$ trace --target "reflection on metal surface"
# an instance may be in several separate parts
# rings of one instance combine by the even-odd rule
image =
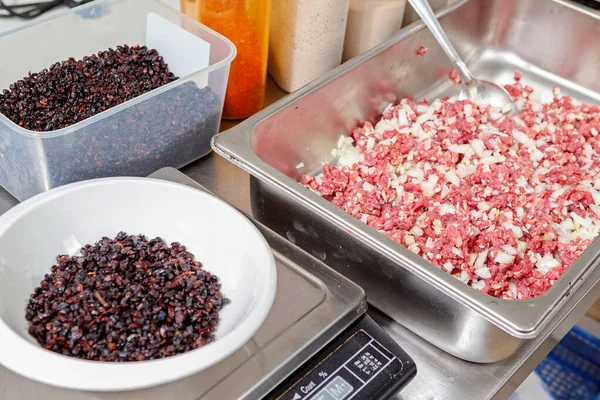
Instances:
[[[400,32],[386,43],[356,58],[215,139],[213,144],[217,151],[256,177],[251,183],[252,212],[281,235],[291,232],[300,247],[325,253],[326,263],[361,285],[367,292],[371,303],[419,335],[447,352],[467,360],[486,363],[506,359],[529,339],[537,337],[572,297],[579,299],[585,294],[580,287],[598,263],[600,241],[596,240],[550,291],[536,299],[524,301],[510,301],[489,297],[465,285],[301,186],[294,180],[302,174],[318,171],[323,162],[332,161],[330,152],[341,134],[347,134],[361,121],[374,119],[386,103],[402,97],[438,97],[456,90],[446,77],[451,65],[428,31],[416,24]],[[600,83],[596,77],[597,61],[600,57],[600,16],[590,11],[560,0],[482,0],[461,2],[449,8],[441,19],[442,24],[473,72],[483,79],[499,82],[511,82],[515,69],[521,70],[527,84],[540,89],[561,85],[563,93],[589,103],[600,103]],[[294,226],[310,226],[319,234],[315,238]],[[425,57],[416,56],[416,51],[421,45],[430,48]]]

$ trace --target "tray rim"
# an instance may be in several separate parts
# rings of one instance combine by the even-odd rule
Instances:
[[[346,72],[390,48],[399,42],[426,28],[419,20],[393,35],[389,40],[345,63],[293,93],[285,97],[234,127],[214,137],[210,143],[215,152],[263,182],[288,196],[305,208],[360,239],[365,245],[378,252],[399,267],[405,269],[516,338],[530,339],[539,335],[569,296],[585,296],[579,285],[600,263],[600,237],[595,239],[575,262],[547,292],[540,296],[529,300],[505,300],[486,295],[457,280],[439,268],[346,213],[316,194],[304,188],[296,181],[263,161],[251,148],[251,135],[255,128],[265,120],[304,97],[324,86]],[[600,15],[584,6],[564,0],[547,0],[553,3],[581,12],[600,21]],[[466,4],[471,0],[462,0],[437,12],[439,17],[449,14]]]

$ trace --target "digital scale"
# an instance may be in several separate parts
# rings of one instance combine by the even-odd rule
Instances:
[[[333,400],[354,399],[359,400],[386,399],[397,393],[416,374],[416,367],[410,358],[386,332],[369,317],[365,315],[324,348],[276,389],[264,398],[267,400]]]
[[[389,335],[366,314],[367,305],[364,290],[318,260],[257,222],[253,221],[271,246],[277,267],[277,294],[269,315],[254,336],[240,349],[220,363],[193,376],[168,384],[141,390],[117,393],[102,393],[80,392],[56,388],[28,380],[0,366],[0,381],[5,389],[0,391],[0,400],[135,400],[239,400],[366,400],[385,399],[394,395],[413,378],[417,370],[413,361]],[[206,191],[199,184],[175,169],[164,168],[149,177],[180,183]]]

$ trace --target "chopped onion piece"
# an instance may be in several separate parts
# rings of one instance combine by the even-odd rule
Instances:
[[[425,247],[429,249],[433,249],[434,245],[434,242],[432,238],[430,237],[428,237],[426,241]]]
[[[567,218],[564,220],[559,224],[560,228],[564,229],[565,230],[571,230],[575,229],[575,224],[574,224],[572,219],[571,218]]]
[[[545,257],[540,258],[536,264],[536,266],[544,275],[552,269],[557,267],[561,265],[561,262],[553,257],[551,254],[547,254],[543,256]]]
[[[456,186],[460,186],[461,181],[457,174],[455,170],[451,170],[447,172],[444,175],[447,181]]]
[[[453,246],[451,249],[452,249],[453,254],[455,254],[457,256],[462,258],[463,256],[463,252],[459,249]]]
[[[535,161],[541,161],[544,157],[545,156],[543,152],[536,148],[531,155],[531,158]]]
[[[473,280],[471,284],[471,286],[475,289],[479,290],[483,290],[485,287],[486,286],[485,281],[481,280]]]
[[[480,139],[475,139],[471,141],[470,145],[475,153],[476,154],[480,157],[482,156],[484,151],[485,151],[485,143]]]
[[[484,279],[488,279],[492,276],[490,271],[489,268],[485,267],[484,267],[474,270],[475,274]]]
[[[369,191],[376,189],[376,188],[377,187],[372,184],[365,181],[362,186],[364,190]]]
[[[590,228],[592,225],[593,221],[592,219],[588,217],[584,218],[580,216],[576,213],[571,211],[570,215],[575,222],[582,226],[586,228]]]
[[[434,195],[435,193],[435,187],[437,184],[439,177],[435,174],[430,174],[427,181],[422,183],[421,185],[422,191],[425,196],[430,197]]]
[[[464,109],[463,107],[464,115],[467,117],[471,116],[473,112],[473,108],[471,104],[467,103],[465,104],[464,105]]]
[[[446,203],[444,203],[440,208],[440,215],[453,214],[455,214],[456,210],[454,206],[450,204]]]
[[[443,264],[444,271],[445,270],[449,273],[450,273],[454,270],[454,266],[448,261]]]
[[[518,249],[512,246],[506,244],[502,246],[502,250],[506,253],[510,255],[515,255],[519,254],[519,253]]]
[[[397,198],[398,200],[402,199],[404,192],[404,187],[402,186],[398,186],[397,188],[396,186],[396,190]]]
[[[499,163],[503,163],[506,161],[506,157],[501,155],[500,155],[495,156],[483,157],[479,160],[483,164],[490,165]]]
[[[513,129],[512,134],[513,138],[518,142],[525,145],[530,145],[528,146],[534,145],[533,141],[525,134],[519,130],[517,129]]]
[[[430,112],[423,114],[422,114],[417,117],[416,122],[418,124],[422,124],[430,120],[433,115],[433,109],[430,114]]]
[[[430,107],[427,105],[420,104],[416,106],[416,112],[420,114],[426,113],[429,109]]]
[[[473,100],[477,99],[478,90],[476,86],[470,86],[468,90],[469,99]]]
[[[477,167],[473,165],[469,166],[461,163],[457,165],[456,173],[460,178],[464,178],[476,172]]]
[[[338,165],[342,166],[346,166],[350,167],[357,163],[361,161],[362,156],[359,150],[355,147],[350,145],[351,146],[345,146],[338,150],[337,155],[339,157],[338,161]]]
[[[553,92],[545,91],[541,93],[540,99],[540,103],[543,104],[549,104],[553,102],[554,98]]]
[[[424,171],[416,168],[411,168],[413,169],[408,170],[406,174],[409,176],[421,181],[424,179]]]
[[[477,206],[480,211],[487,211],[491,209],[491,207],[488,202],[483,201],[481,202],[479,202]]]
[[[521,239],[519,238],[523,237],[523,233],[522,229],[509,222],[506,222],[502,224],[502,226],[508,229],[512,230],[513,234],[516,237],[514,238]]]
[[[471,253],[467,261],[467,265],[472,266],[473,266],[477,258],[477,254],[475,253]]]
[[[513,299],[516,299],[517,297],[517,287],[515,282],[514,281],[510,281],[509,284],[509,289],[512,295]]]
[[[398,117],[397,115],[398,123],[398,124],[400,127],[405,126],[409,126],[410,124],[410,122],[407,117],[407,113],[404,109],[400,109],[398,112]]]
[[[475,269],[479,269],[483,267],[484,267],[487,257],[489,250],[490,249],[487,249],[482,252],[478,254],[474,265]]]
[[[496,121],[504,117],[503,114],[500,113],[495,111],[491,111],[489,115],[490,120],[495,121]]]
[[[449,194],[450,190],[448,186],[444,184],[442,184],[441,198],[443,199]]]
[[[466,271],[462,270],[461,270],[460,274],[454,275],[454,277],[464,283],[468,283],[469,279],[469,275]]]
[[[439,219],[435,219],[432,224],[434,228],[434,230],[437,235],[441,234],[443,227],[442,223]]]
[[[409,232],[416,236],[420,237],[423,236],[424,233],[422,229],[417,225],[416,225],[412,227],[412,228]]]
[[[470,147],[472,146],[465,144],[460,145],[452,144],[447,148],[451,151],[455,153],[461,154],[465,154],[473,149]]]
[[[509,114],[513,108],[511,103],[507,103],[502,107],[501,112],[504,114]]]
[[[494,261],[500,264],[509,264],[513,262],[515,257],[514,256],[500,251],[500,253],[499,251],[494,259]]]
[[[369,137],[367,141],[366,147],[366,151],[369,152],[371,152],[374,148],[375,142],[375,138],[373,137]]]
[[[391,130],[396,130],[397,126],[397,122],[395,118],[391,119],[383,119],[383,118],[376,124],[375,129],[376,134],[380,134],[386,131]]]
[[[551,194],[550,198],[553,199],[557,199],[568,190],[571,188],[568,186],[562,186],[556,190]]]

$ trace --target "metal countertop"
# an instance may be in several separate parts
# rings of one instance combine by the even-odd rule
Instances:
[[[600,274],[600,270],[593,272],[588,281],[583,283],[580,289],[588,292],[579,304],[569,300],[550,325],[538,338],[530,340],[520,348],[516,354],[503,361],[491,364],[474,364],[456,358],[438,349],[390,319],[373,309],[369,309],[369,314],[404,348],[417,364],[418,372],[416,377],[396,396],[396,400],[431,399],[467,400],[502,399],[508,398],[554,346],[583,315],[600,296],[600,285],[594,286],[590,282],[597,281]],[[249,175],[214,153],[182,169],[184,173],[205,187],[251,216],[250,204]],[[17,204],[17,200],[0,187],[0,215]],[[3,388],[10,384],[11,372],[0,370],[0,400],[13,400],[5,397]],[[284,94],[270,81],[267,93],[267,103],[271,103]],[[226,129],[235,123],[224,121],[222,128]]]

